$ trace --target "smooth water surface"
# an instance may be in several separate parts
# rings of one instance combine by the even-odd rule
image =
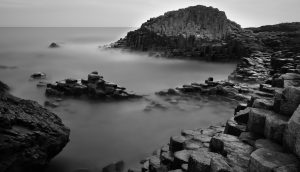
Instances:
[[[155,109],[149,112],[143,111],[151,100],[160,101],[168,105],[168,103],[163,101],[154,95],[154,92],[194,82],[203,82],[207,77],[212,76],[217,80],[226,79],[234,68],[236,64],[222,63],[214,63],[158,58],[150,57],[142,53],[100,49],[98,45],[104,45],[112,42],[125,35],[131,28],[0,28],[0,80],[7,83],[12,89],[13,94],[22,98],[35,100],[42,104],[47,99],[44,95],[45,88],[36,88],[37,82],[29,79],[32,72],[44,72],[48,75],[46,82],[53,82],[67,78],[84,78],[92,71],[98,71],[108,81],[114,82],[126,88],[139,94],[147,95],[147,99],[105,103],[71,99],[63,101],[61,106],[51,110],[57,113],[71,130],[70,142],[62,152],[51,162],[47,171],[52,172],[71,172],[77,169],[88,169],[92,171],[99,171],[105,165],[113,161],[124,160],[128,167],[137,167],[139,160],[151,154],[151,152],[168,142],[170,135],[179,134],[181,129],[190,129],[204,127],[224,121],[232,115],[232,105],[223,101],[217,101],[205,99],[195,100],[183,100],[176,106],[171,106],[166,110]],[[52,42],[58,42],[62,47],[49,50],[48,45]]]

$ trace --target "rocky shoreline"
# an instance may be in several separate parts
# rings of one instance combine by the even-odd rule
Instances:
[[[0,171],[3,172],[30,171],[34,172],[43,170],[51,159],[57,155],[66,145],[69,141],[70,130],[63,124],[60,118],[40,105],[36,102],[28,100],[24,100],[13,96],[8,93],[8,86],[1,82],[0,83],[0,153]]]
[[[274,172],[279,172],[283,171],[296,172],[300,171],[300,147],[300,97],[300,23],[285,23],[254,28],[243,28],[226,18],[225,13],[211,7],[196,6],[166,13],[159,17],[150,19],[138,29],[128,33],[126,37],[110,45],[111,48],[118,48],[145,51],[156,56],[175,57],[183,58],[188,57],[192,59],[218,61],[235,60],[239,61],[236,68],[226,81],[215,81],[211,77],[203,83],[192,83],[176,88],[157,92],[156,94],[167,99],[178,97],[221,96],[239,102],[232,118],[228,120],[224,126],[212,126],[206,129],[183,130],[180,135],[171,137],[169,143],[156,151],[142,162],[141,169],[128,171],[157,172],[171,171],[176,172],[223,172],[227,171]]]

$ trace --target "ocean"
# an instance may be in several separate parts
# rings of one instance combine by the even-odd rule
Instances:
[[[216,98],[203,98],[196,100],[183,100],[177,105],[170,105],[164,100],[153,93],[164,89],[171,88],[194,82],[202,82],[210,76],[217,80],[223,80],[234,70],[236,63],[219,63],[150,57],[145,53],[124,51],[117,49],[102,49],[98,47],[109,44],[125,36],[127,32],[136,28],[0,28],[0,80],[8,84],[11,88],[11,94],[22,98],[34,100],[42,104],[48,99],[45,95],[45,88],[38,88],[36,85],[39,81],[30,79],[30,75],[35,72],[43,72],[47,74],[46,82],[53,82],[69,78],[86,78],[88,73],[96,71],[103,75],[105,80],[113,82],[139,94],[146,95],[145,99],[116,102],[105,102],[70,99],[64,100],[59,107],[50,110],[56,113],[71,130],[70,142],[60,154],[52,160],[46,172],[72,172],[78,169],[87,169],[92,172],[101,171],[103,166],[115,161],[123,160],[128,168],[138,167],[141,159],[146,157],[169,141],[170,136],[179,134],[182,129],[190,129],[199,128],[226,121],[232,115],[233,105],[229,102],[221,101]],[[167,109],[155,109],[150,112],[143,110],[153,101],[169,105]],[[53,49],[47,48],[51,42],[57,42],[62,47]]]

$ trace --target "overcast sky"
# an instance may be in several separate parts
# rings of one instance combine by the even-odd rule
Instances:
[[[90,26],[94,27],[101,26],[105,26],[138,27],[145,21],[151,17],[160,15],[167,11],[173,10],[199,4],[216,7],[226,12],[228,18],[242,25],[242,27],[257,26],[268,24],[273,24],[283,22],[300,21],[300,0],[0,0],[0,26],[60,26],[80,26],[85,27]]]

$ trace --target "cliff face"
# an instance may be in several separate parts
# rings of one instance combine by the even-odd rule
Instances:
[[[112,45],[112,47],[119,47],[145,51],[154,51],[163,53],[163,56],[176,57],[189,57],[195,59],[226,60],[236,58],[248,53],[247,47],[242,45],[240,41],[241,39],[245,40],[245,37],[250,38],[247,42],[250,40],[250,44],[256,41],[237,24],[227,19],[225,13],[215,8],[202,6],[199,5],[165,13],[165,14],[156,18],[153,18],[144,23],[139,29],[128,33],[124,39],[121,39]]]

